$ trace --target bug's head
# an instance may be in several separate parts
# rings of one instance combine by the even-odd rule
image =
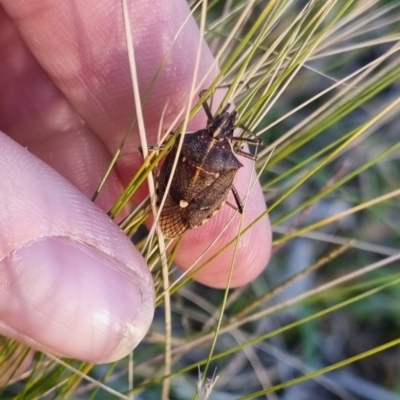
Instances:
[[[237,113],[235,110],[231,113],[225,111],[220,114],[217,114],[214,118],[209,121],[208,128],[209,133],[214,139],[219,140],[223,140],[233,136],[233,134],[237,117]]]

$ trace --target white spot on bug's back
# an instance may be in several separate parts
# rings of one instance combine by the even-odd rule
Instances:
[[[189,204],[188,202],[184,200],[180,200],[179,205],[181,208],[186,208]]]

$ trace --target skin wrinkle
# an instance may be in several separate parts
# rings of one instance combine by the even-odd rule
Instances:
[[[52,296],[55,292],[55,288],[51,283],[54,277],[42,274],[41,278],[39,281],[39,285],[35,285],[35,287],[29,292],[30,300],[35,299],[35,303],[43,303],[47,300],[52,298]],[[13,277],[13,284],[8,288],[8,292],[13,292],[13,287],[18,288],[20,282],[23,282],[25,277],[28,273],[28,269],[18,270],[18,275]],[[17,261],[16,258],[22,259],[18,253],[19,251],[27,248],[34,243],[38,241],[33,241],[25,244],[18,249],[16,249],[7,255],[2,261],[7,259],[11,260],[15,263]],[[22,299],[27,296],[21,294],[18,298]],[[41,296],[37,297],[39,293]],[[38,310],[40,311],[40,307]]]
[[[0,259],[0,264],[4,260],[12,256],[12,254],[21,249],[27,248],[33,244],[47,239],[64,239],[68,241],[74,241],[81,244],[92,248],[97,250],[100,248],[94,244],[87,241],[82,240],[79,234],[75,237],[73,234],[63,235],[60,234],[56,235],[45,235],[37,236],[32,240],[28,240],[24,242],[19,242],[19,247],[16,249],[10,249],[9,252],[4,254]],[[106,246],[104,246],[102,253],[112,259],[115,259],[112,254],[109,253],[109,248]],[[132,273],[141,280],[143,280],[143,278],[137,274],[134,270],[130,269],[130,273]],[[120,272],[126,274],[127,274],[126,270],[121,268]],[[147,280],[146,284],[152,282],[152,280]]]
[[[19,279],[13,279],[11,283],[10,282],[11,279],[7,281],[6,281],[2,279],[0,281],[1,291],[4,292],[8,291],[12,291],[13,288],[17,286],[18,281],[24,277],[19,275],[18,278]],[[0,260],[0,265],[6,258],[13,257],[17,257],[11,253],[16,253],[16,250],[14,250],[8,254]],[[8,285],[7,283],[8,281]]]

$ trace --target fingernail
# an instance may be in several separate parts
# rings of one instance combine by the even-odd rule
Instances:
[[[34,241],[11,253],[0,262],[0,319],[8,330],[5,334],[12,332],[12,336],[38,349],[91,362],[111,362],[128,354],[141,340],[146,333],[152,321],[154,306],[154,289],[140,273],[141,269],[135,272],[110,257],[95,247],[67,238],[55,237]]]

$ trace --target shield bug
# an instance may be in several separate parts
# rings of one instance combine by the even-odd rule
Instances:
[[[160,227],[167,238],[174,238],[180,236],[187,230],[197,227],[203,224],[216,214],[225,202],[230,191],[232,191],[239,213],[243,212],[242,202],[233,183],[234,178],[239,168],[243,166],[237,158],[235,154],[256,160],[256,157],[241,150],[240,145],[246,143],[256,145],[262,144],[259,138],[251,138],[233,137],[237,115],[236,111],[228,112],[231,104],[227,104],[219,114],[213,115],[209,105],[205,100],[203,107],[208,119],[206,128],[185,135],[177,164],[167,196],[159,218]],[[157,199],[157,206],[160,206],[163,197],[172,171],[174,160],[177,155],[178,145],[178,140],[167,154],[158,176],[156,189]],[[201,98],[205,91],[200,93]]]

